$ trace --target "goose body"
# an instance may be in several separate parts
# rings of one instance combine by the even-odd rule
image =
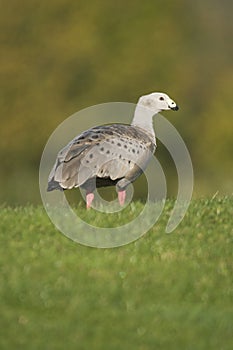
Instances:
[[[165,94],[161,93],[153,93],[139,98],[131,125],[121,124],[114,124],[97,126],[85,131],[76,137],[70,142],[59,152],[56,160],[48,180],[48,192],[57,189],[63,190],[78,187],[85,189],[86,193],[86,200],[87,208],[89,208],[94,198],[94,191],[96,187],[116,186],[118,193],[119,204],[124,205],[127,186],[138,178],[146,167],[156,148],[156,141],[152,121],[152,117],[162,110],[178,110],[177,104]]]

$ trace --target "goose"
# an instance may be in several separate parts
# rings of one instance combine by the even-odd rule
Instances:
[[[94,192],[96,188],[110,186],[116,186],[119,204],[123,207],[126,197],[126,189],[128,185],[136,180],[143,172],[147,166],[156,149],[156,140],[153,125],[153,117],[158,113],[162,111],[169,110],[177,111],[179,107],[166,93],[154,92],[149,94],[141,96],[138,101],[131,124],[113,124],[97,126],[91,128],[83,132],[68,143],[58,154],[54,165],[49,175],[47,191],[60,190],[65,190],[79,187],[85,190],[86,194],[86,209],[90,208],[94,199]]]

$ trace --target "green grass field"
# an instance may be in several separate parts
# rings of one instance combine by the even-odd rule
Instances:
[[[160,220],[144,237],[128,245],[112,249],[99,249],[86,247],[73,242],[58,232],[48,218],[43,208],[30,206],[13,208],[1,207],[0,218],[1,251],[0,258],[1,267],[0,284],[1,309],[0,326],[0,349],[58,349],[129,350],[166,349],[217,349],[233,349],[233,240],[232,219],[233,197],[193,200],[184,220],[171,235],[164,232],[172,203],[168,202]],[[102,220],[99,215],[80,209],[83,218],[93,215],[94,224]],[[130,210],[122,212],[122,221],[126,220],[125,215],[129,215]]]

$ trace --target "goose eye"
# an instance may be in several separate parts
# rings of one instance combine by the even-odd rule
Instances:
[[[163,101],[164,99],[164,97],[160,97],[159,100]]]

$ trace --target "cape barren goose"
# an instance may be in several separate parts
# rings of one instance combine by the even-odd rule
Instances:
[[[53,168],[49,176],[47,190],[50,191],[57,189],[63,190],[78,187],[85,189],[86,193],[86,206],[90,209],[94,196],[94,192],[95,188],[116,185],[120,205],[124,205],[126,193],[126,187],[140,176],[147,165],[156,148],[156,141],[153,126],[153,116],[164,110],[179,110],[177,105],[167,94],[155,92],[139,98],[131,125],[119,124],[113,124],[94,127],[84,132],[76,137],[66,146],[59,152]]]

